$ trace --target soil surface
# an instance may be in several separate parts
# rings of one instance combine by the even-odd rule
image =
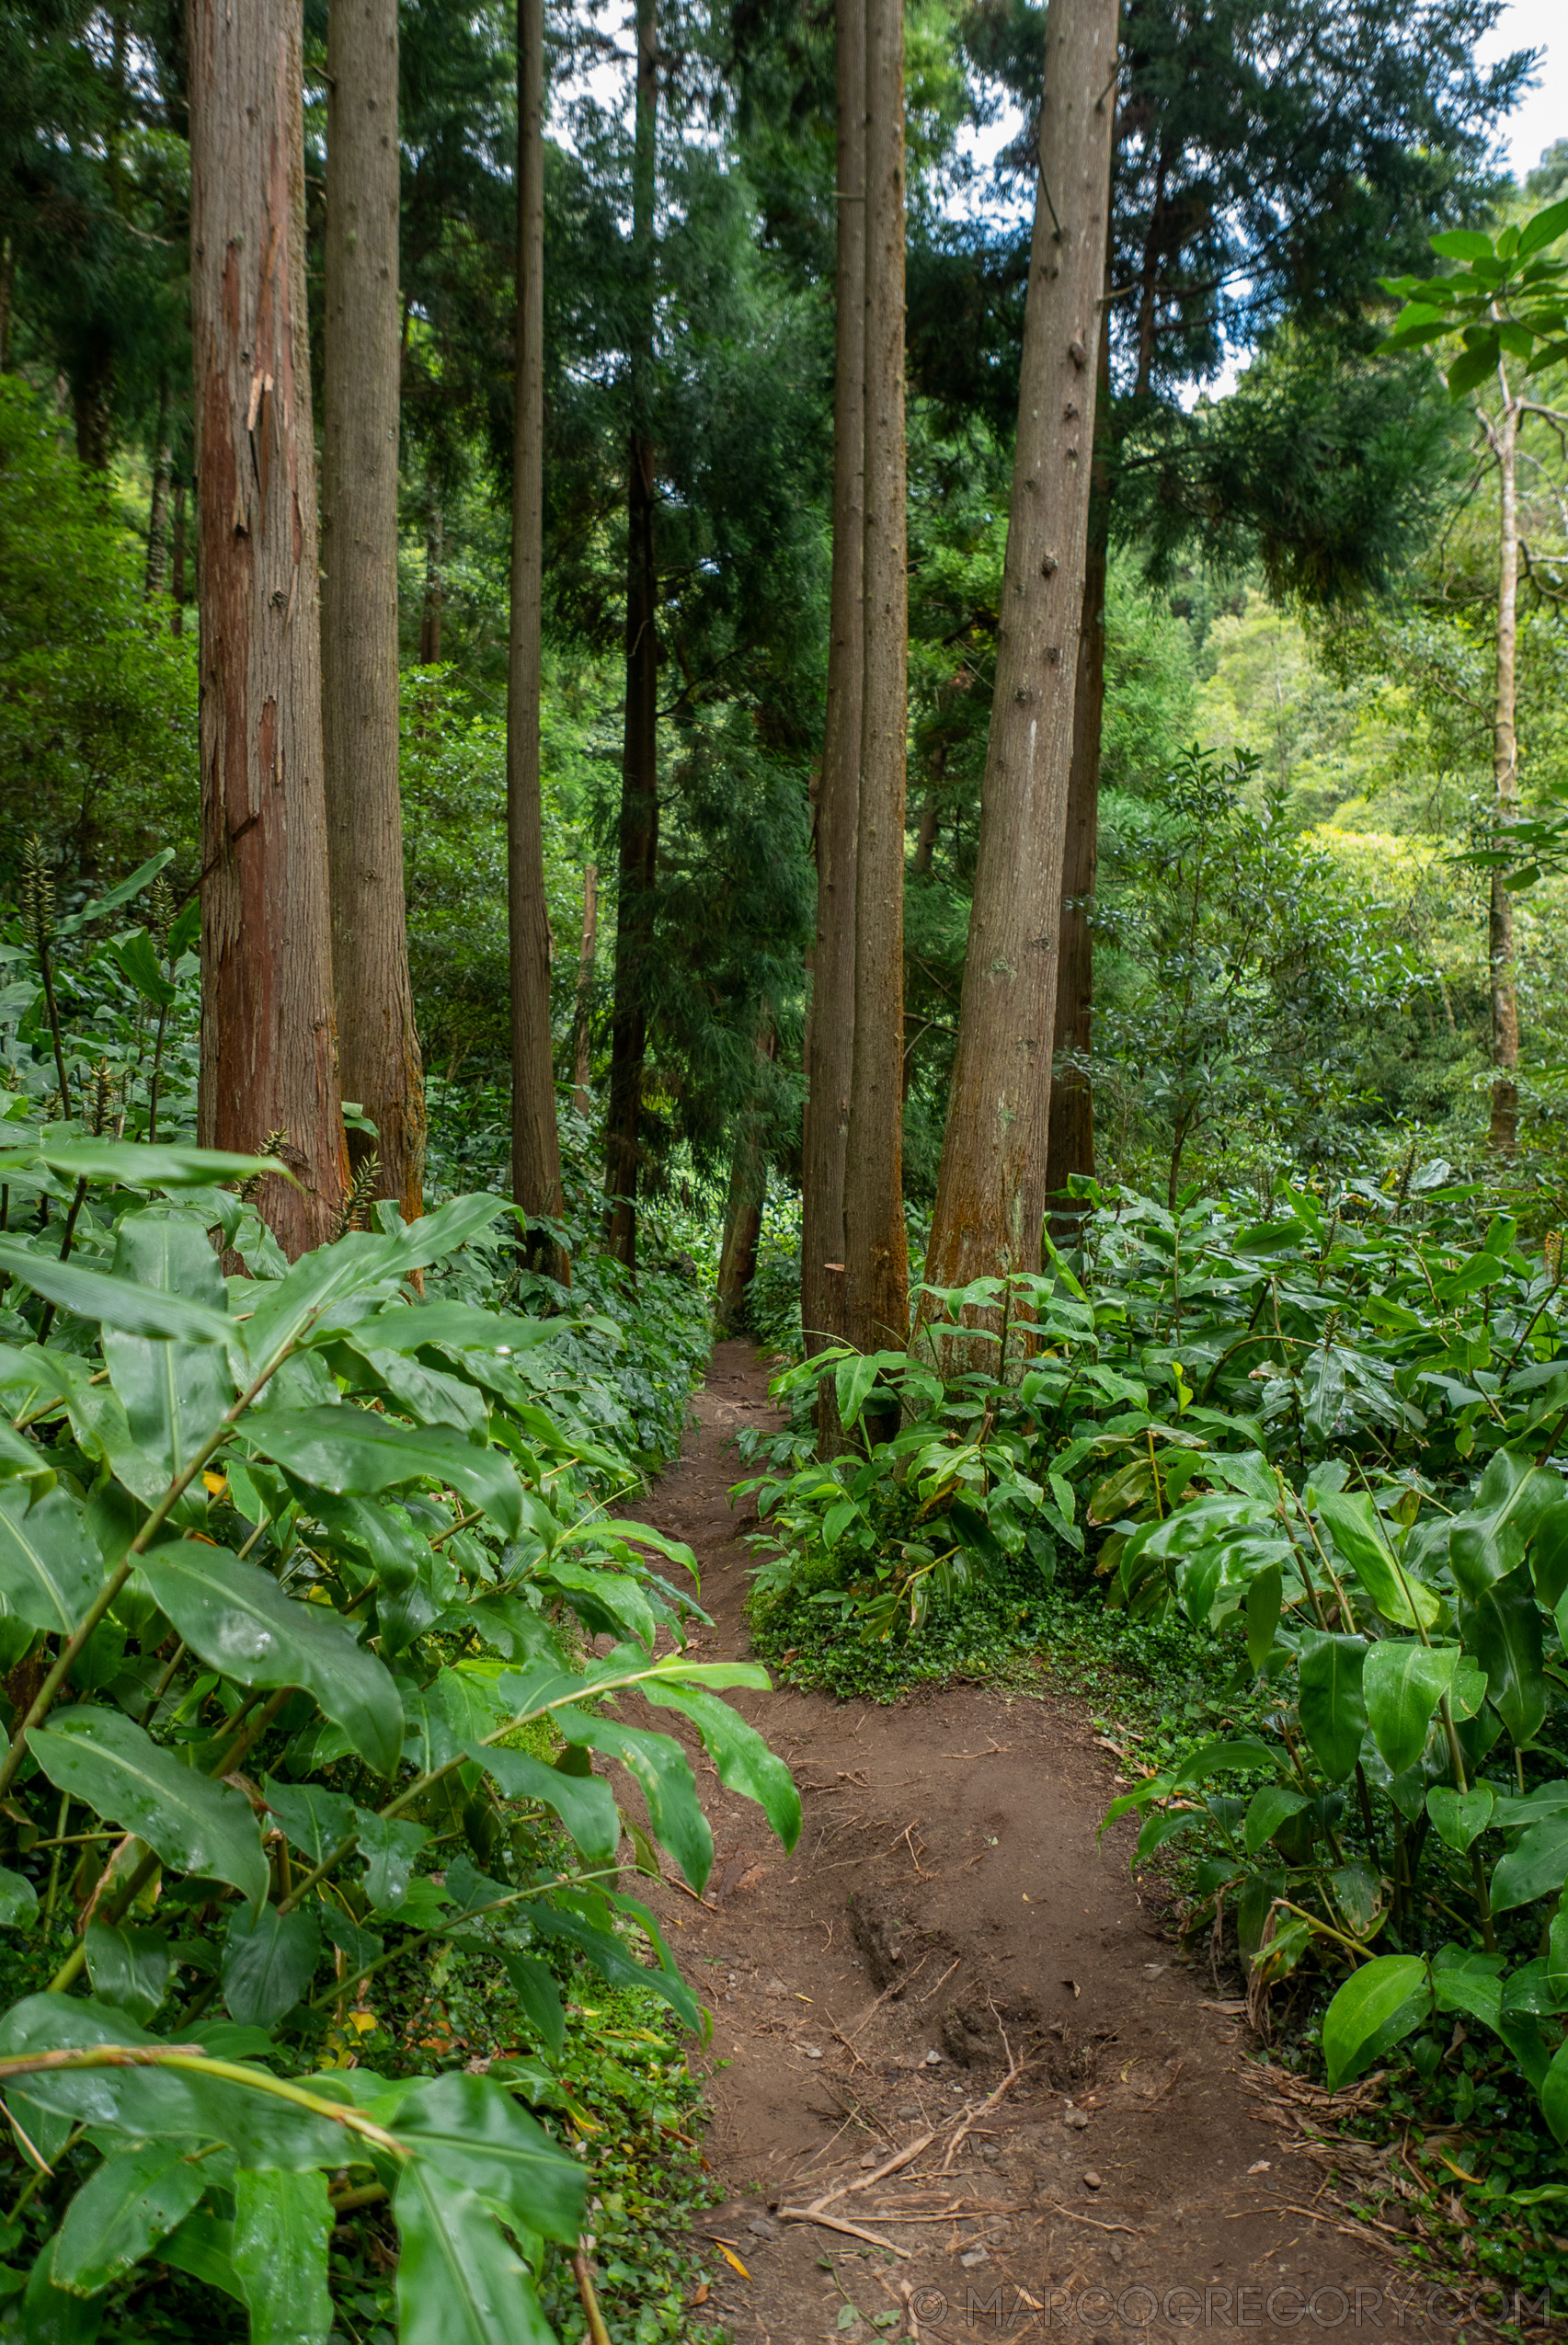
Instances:
[[[704,1901],[668,1884],[649,1896],[716,2025],[702,2061],[713,2113],[705,2148],[724,2200],[705,2220],[692,2279],[693,2324],[721,2322],[745,2345],[1071,2335],[1088,2339],[1334,2331],[1440,2335],[1454,2315],[1402,2272],[1394,2248],[1325,2200],[1324,2098],[1285,2099],[1242,2054],[1252,2040],[1242,2007],[1183,1956],[1162,1926],[1158,1893],[1129,1875],[1133,1823],[1096,1835],[1119,1784],[1116,1756],[1070,1701],[962,1685],[885,1706],[791,1691],[736,1698],[795,1771],[806,1817],[798,1847],[786,1856],[753,1804],[725,1790],[699,1758],[717,1856]],[[702,1657],[744,1657],[748,1550],[727,1493],[742,1472],[732,1436],[769,1409],[765,1367],[747,1343],[719,1344],[685,1451],[639,1512],[696,1551],[714,1626]],[[670,1732],[673,1713],[648,1710],[646,1722]]]

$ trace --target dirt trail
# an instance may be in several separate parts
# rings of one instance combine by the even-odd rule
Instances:
[[[701,2317],[728,2323],[737,2340],[797,2345],[884,2334],[955,2339],[1069,2331],[1084,2339],[1327,2330],[1436,2333],[1413,2310],[1382,2243],[1313,2199],[1325,2179],[1276,2101],[1242,2081],[1243,2022],[1164,1936],[1156,1906],[1129,1877],[1130,1824],[1096,1839],[1098,1822],[1120,1779],[1083,1716],[1070,1704],[966,1687],[884,1707],[793,1692],[739,1699],[794,1767],[806,1819],[796,1850],[785,1858],[754,1806],[702,1776],[718,1851],[705,1902],[666,1887],[651,1892],[688,1973],[715,2009],[707,2154],[726,2198],[700,2229],[728,2246],[750,2277],[723,2263]],[[748,1563],[726,1493],[741,1470],[729,1438],[768,1407],[765,1371],[747,1343],[720,1344],[686,1449],[642,1511],[696,1551],[715,1626],[704,1657],[743,1656]],[[1002,2084],[1011,2057],[1027,2065],[948,2156],[957,2121]],[[780,2215],[831,2193],[822,2212],[888,2244]],[[928,2133],[930,2147],[878,2182],[880,2166]]]

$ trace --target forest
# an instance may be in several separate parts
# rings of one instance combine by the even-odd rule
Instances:
[[[872,1858],[816,1881],[831,1719],[853,1717],[869,1764],[928,1713],[980,1737],[1010,1705],[1047,1722],[1008,1794],[1040,1817],[1093,1728],[1094,1865],[1152,1899],[1189,2009],[1230,2014],[1278,2108],[1311,2109],[1337,2235],[1394,2261],[1449,2334],[1544,2338],[1568,2274],[1568,134],[1516,179],[1504,140],[1539,59],[1481,63],[1504,0],[0,0],[0,2339],[398,2345],[932,2337],[927,2234],[831,2206],[1009,2110],[973,2188],[1037,2207],[1024,2104],[1070,2145],[1094,2099],[1044,2006],[963,1980],[918,2021],[887,1956]],[[762,1844],[862,1951],[877,1999],[851,2035],[822,1953],[805,1981],[850,2179],[802,2206],[720,2148],[748,2081],[724,1916]],[[915,2052],[977,2100],[874,2106],[864,2027]],[[1093,2168],[1065,2221],[1140,2237]],[[1015,1972],[1070,1961],[1031,1915]],[[727,1493],[737,1530],[699,1530],[694,1489]]]

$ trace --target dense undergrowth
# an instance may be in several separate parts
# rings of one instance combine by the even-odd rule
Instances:
[[[1282,1191],[1270,1216],[1190,1194],[1175,1212],[1127,1194],[1087,1196],[1082,1245],[1038,1277],[933,1295],[908,1353],[825,1355],[778,1378],[793,1422],[752,1445],[763,1552],[751,1599],[758,1650],[798,1680],[888,1699],[909,1684],[956,1675],[1053,1683],[1085,1694],[1123,1758],[1125,1790],[1108,1813],[1139,1818],[1135,1864],[1176,1872],[1184,1927],[1205,1961],[1240,1966],[1253,2010],[1284,2058],[1336,2085],[1380,2066],[1386,2086],[1369,2123],[1424,2142],[1386,2191],[1443,2214],[1451,2252],[1477,2273],[1538,2288],[1568,2273],[1568,1756],[1562,1750],[1568,1610],[1568,1306],[1560,1239],[1522,1240],[1517,1220],[1437,1163],[1394,1182]],[[829,1465],[813,1457],[810,1409],[827,1378],[851,1446]]]
[[[706,2194],[685,2049],[705,2018],[635,1886],[670,1861],[700,1888],[713,1848],[682,1745],[618,1716],[618,1687],[682,1715],[720,1772],[793,1842],[799,1807],[785,1768],[722,1698],[761,1672],[689,1660],[683,1626],[701,1610],[691,1553],[619,1513],[679,1440],[707,1342],[705,1298],[686,1258],[652,1230],[636,1289],[596,1256],[582,1184],[570,1209],[571,1288],[524,1270],[495,1167],[437,1146],[430,1212],[406,1229],[393,1206],[347,1209],[336,1241],[287,1264],[264,1219],[279,1163],[192,1148],[195,957],[152,863],[109,896],[63,915],[35,856],[0,993],[0,2081],[12,2137],[0,2161],[0,2328],[34,2344],[88,2345],[99,2335],[474,2345],[587,2334],[597,2299],[616,2345],[692,2335],[679,2286],[691,2207]],[[609,1762],[642,1794],[635,1814],[617,1805]]]

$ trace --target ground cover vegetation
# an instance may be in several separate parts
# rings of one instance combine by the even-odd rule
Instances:
[[[1563,1794],[1563,977],[1564,149],[1515,188],[1494,155],[1530,61],[1475,62],[1494,0],[1029,6],[559,6],[16,0],[0,16],[0,1543],[5,2088],[14,2178],[0,2238],[0,2319],[31,2340],[248,2326],[256,2338],[692,2334],[672,2240],[702,2185],[684,2045],[702,2019],[633,1877],[671,1861],[699,1888],[712,1851],[682,1746],[617,1714],[618,1686],[669,1708],[787,1841],[797,1812],[780,1764],[685,1648],[694,1561],[635,1525],[637,1484],[678,1447],[714,1318],[777,1349],[790,1424],[744,1462],[765,1518],[755,1642],[785,1674],[850,1691],[1055,1664],[1120,1718],[1141,1860],[1178,1866],[1189,1927],[1243,1971],[1255,2019],[1333,2082],[1387,2068],[1390,2110],[1421,2117],[1482,2269],[1551,2276],[1568,2188],[1568,1794]]]

